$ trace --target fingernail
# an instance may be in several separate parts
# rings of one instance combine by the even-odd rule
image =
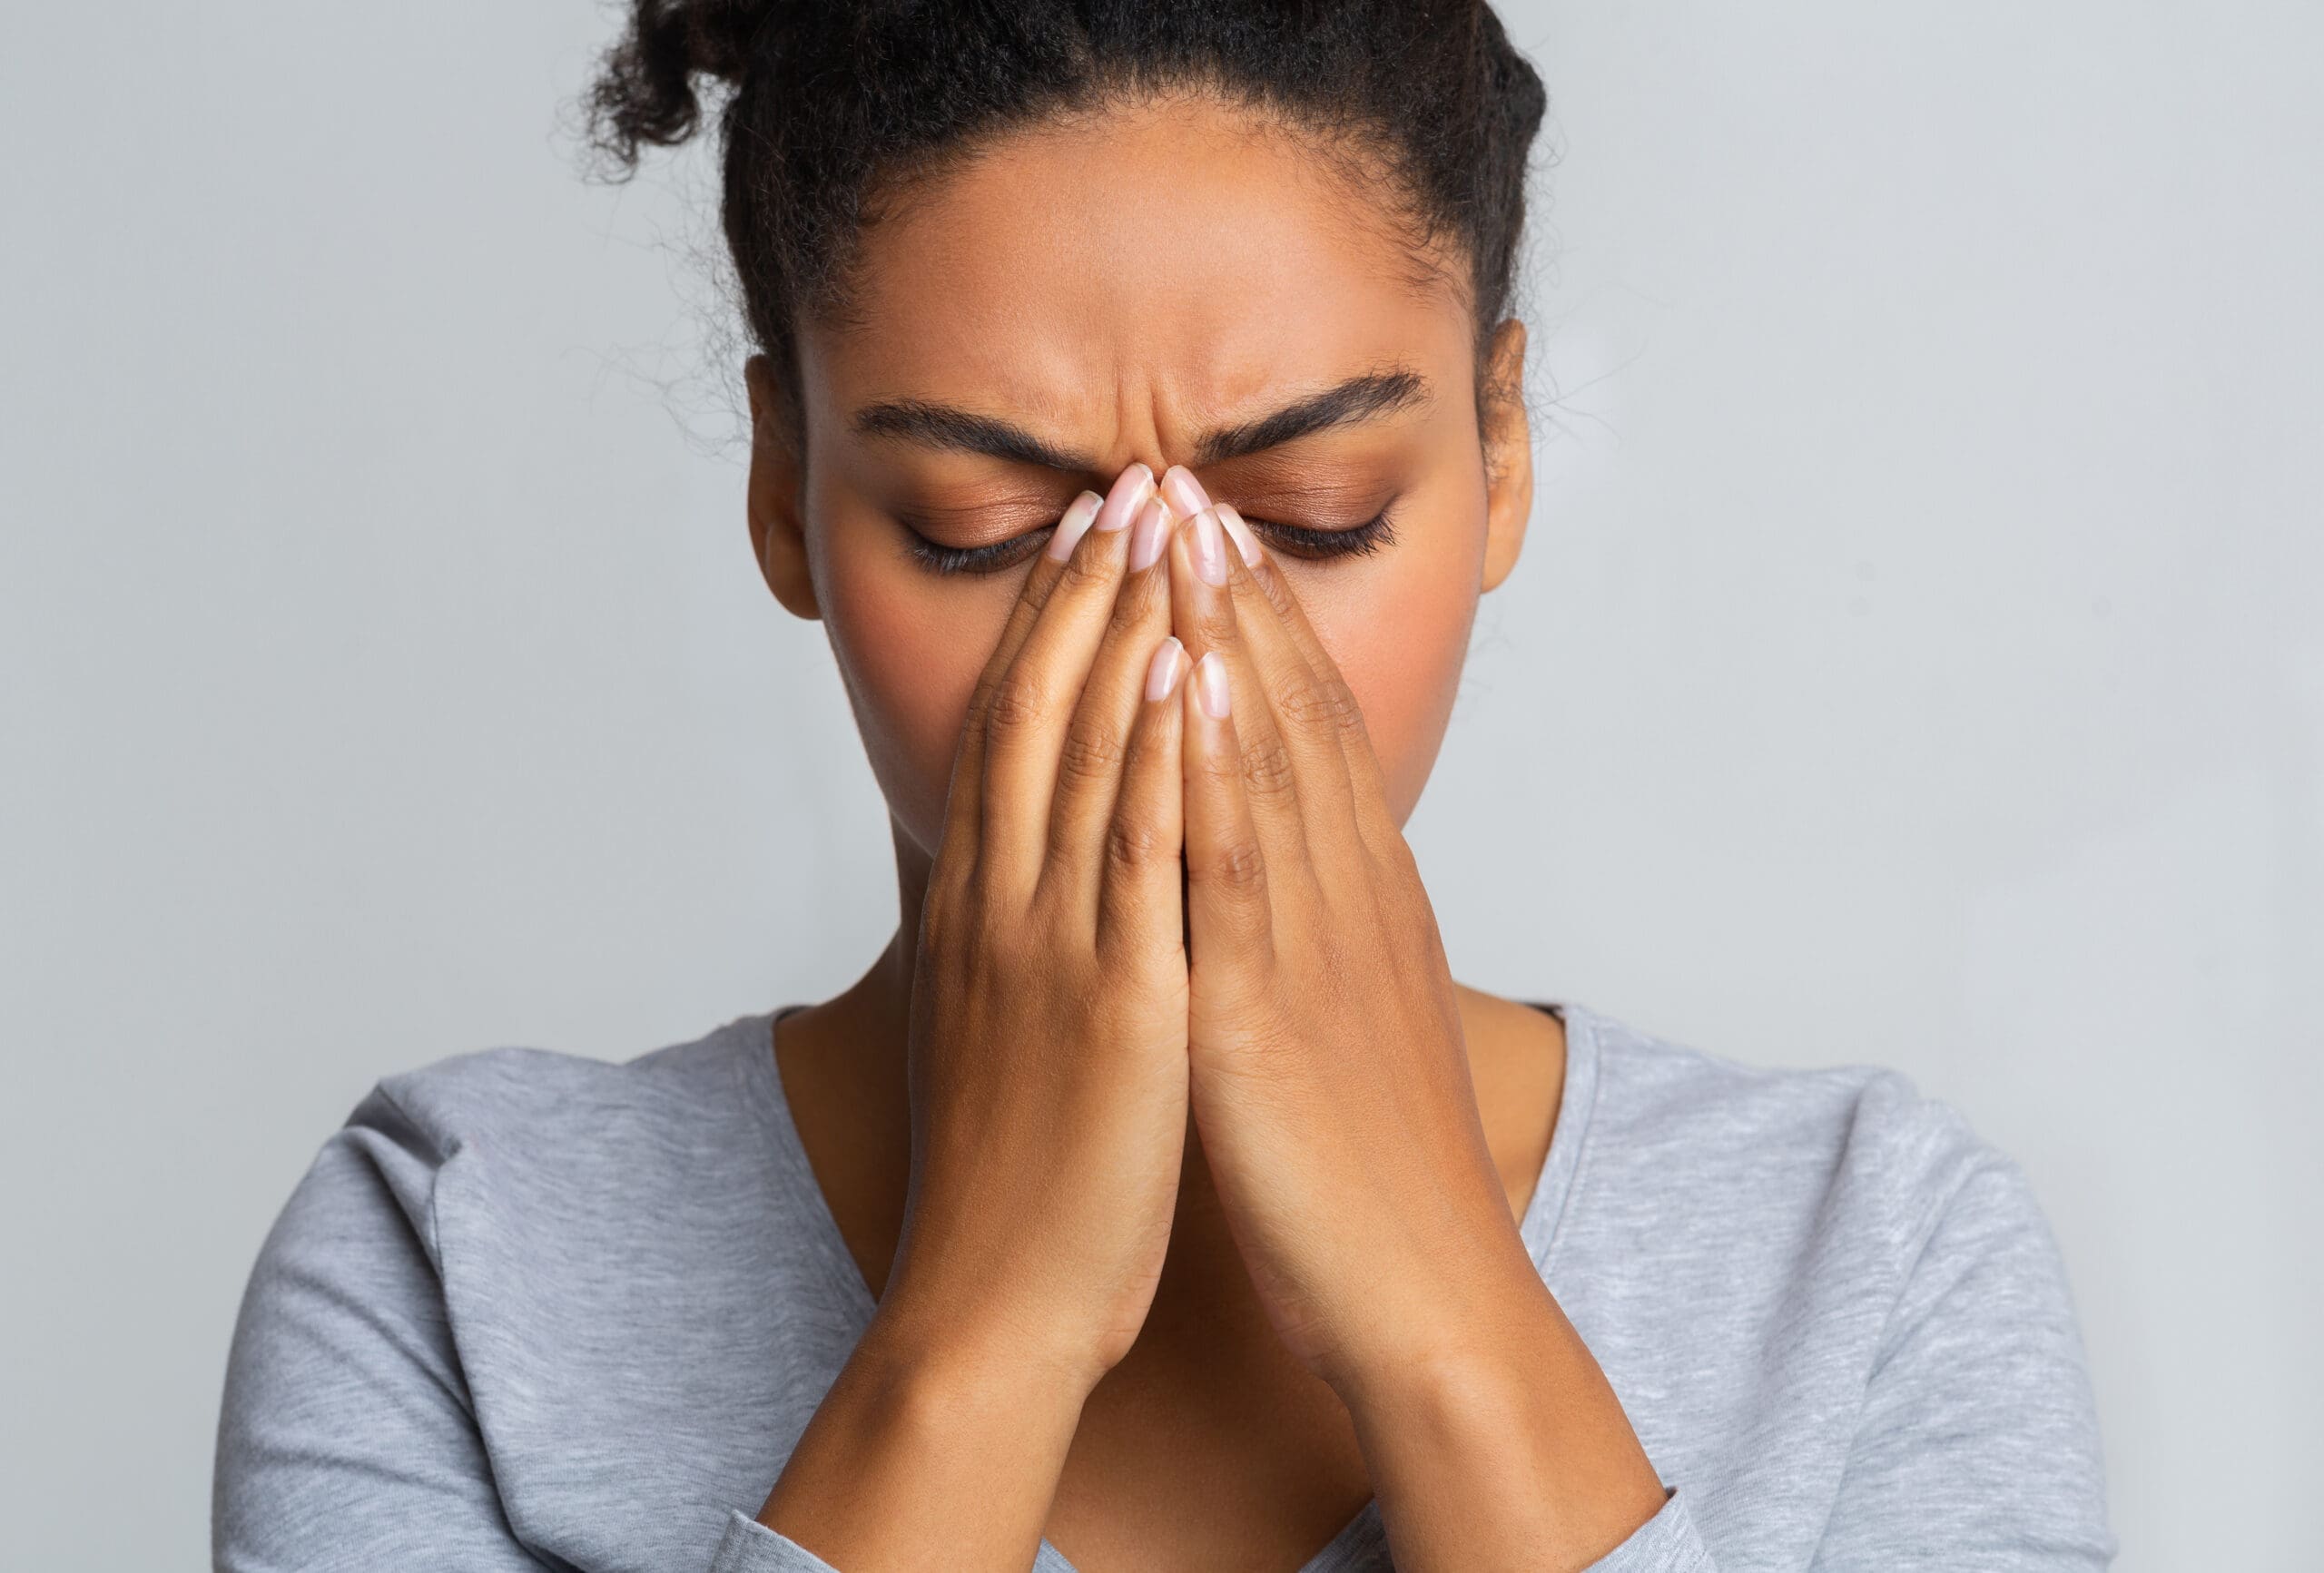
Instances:
[[[1234,541],[1246,566],[1256,568],[1261,559],[1261,547],[1256,537],[1239,514],[1231,505],[1216,504],[1215,510],[1227,534]]]
[[[1194,514],[1211,504],[1207,494],[1189,470],[1182,466],[1173,465],[1166,470],[1162,482],[1163,492],[1176,511],[1183,516]]]
[[[1136,573],[1150,566],[1161,557],[1169,532],[1173,516],[1167,504],[1157,496],[1147,500],[1139,515],[1130,540],[1128,572]]]
[[[1088,531],[1101,505],[1101,500],[1092,492],[1085,491],[1078,496],[1063,515],[1049,546],[1048,555],[1060,561],[1069,557],[1081,536]]]
[[[1172,692],[1181,673],[1184,656],[1184,645],[1174,636],[1167,636],[1157,648],[1150,663],[1145,688],[1145,699],[1150,703],[1163,699]]]
[[[1212,585],[1225,585],[1228,572],[1225,551],[1225,540],[1217,514],[1206,506],[1195,515],[1194,565],[1198,576]]]
[[[1142,462],[1134,462],[1120,474],[1109,490],[1094,527],[1101,532],[1127,528],[1137,518],[1145,501],[1156,493],[1156,484],[1151,468]]]
[[[1216,652],[1206,653],[1196,668],[1197,696],[1204,711],[1215,720],[1227,717],[1230,703],[1227,675],[1224,662]]]

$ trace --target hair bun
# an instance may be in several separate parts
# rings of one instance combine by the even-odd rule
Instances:
[[[673,147],[686,141],[701,125],[703,105],[694,84],[699,77],[731,84],[739,84],[778,0],[635,0],[626,34],[608,51],[586,100],[593,143],[624,166],[635,166],[641,143]]]

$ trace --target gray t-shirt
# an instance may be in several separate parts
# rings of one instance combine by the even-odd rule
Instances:
[[[875,1307],[814,1181],[783,1096],[765,1011],[620,1065],[524,1047],[472,1052],[381,1081],[324,1145],[262,1247],[243,1303],[227,1373],[214,1481],[214,1558],[220,1570],[400,1568],[655,1573],[824,1573],[827,1564],[752,1519]],[[1652,1038],[1579,1006],[1565,1005],[1570,1059],[1551,1145],[1521,1230],[1545,1280],[1603,1368],[1669,1494],[1653,1519],[1595,1566],[1597,1573],[1737,1573],[1742,1569],[2099,1569],[2114,1556],[2092,1395],[2061,1255],[2021,1168],[1898,1073],[1870,1067],[1764,1069]],[[1348,1522],[1300,1573],[1351,1573],[1391,1568],[1376,1503]],[[1045,1541],[1036,1573],[1073,1573]]]

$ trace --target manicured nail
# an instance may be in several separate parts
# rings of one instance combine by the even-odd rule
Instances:
[[[1150,663],[1145,688],[1145,699],[1150,703],[1168,697],[1182,673],[1185,654],[1183,645],[1175,636],[1167,636],[1157,648]]]
[[[1130,540],[1128,571],[1134,573],[1150,566],[1161,556],[1175,518],[1167,505],[1157,496],[1148,497],[1140,512]]]
[[[1109,490],[1094,527],[1099,531],[1110,531],[1128,527],[1137,516],[1145,501],[1156,493],[1156,482],[1151,468],[1142,462],[1134,462],[1121,472]]]
[[[1227,675],[1224,662],[1216,652],[1206,653],[1196,668],[1197,697],[1205,712],[1215,720],[1228,716],[1230,703]]]
[[[1228,573],[1223,533],[1216,512],[1206,506],[1194,516],[1194,564],[1197,575],[1211,585],[1225,585]]]
[[[1261,547],[1256,537],[1239,514],[1231,505],[1216,504],[1215,510],[1227,534],[1234,541],[1246,565],[1256,569],[1261,559]]]
[[[1203,487],[1188,469],[1182,466],[1173,465],[1167,469],[1161,483],[1164,495],[1181,516],[1192,515],[1209,506],[1211,500]]]
[[[1070,556],[1080,538],[1089,528],[1100,507],[1102,500],[1093,492],[1085,491],[1078,496],[1063,515],[1049,546],[1048,554],[1051,558],[1062,561]]]

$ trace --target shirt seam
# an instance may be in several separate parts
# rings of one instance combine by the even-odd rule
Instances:
[[[1607,1075],[1605,1046],[1595,1011],[1585,1006],[1567,1011],[1570,1018],[1578,1016],[1588,1044],[1590,1080],[1588,1097],[1582,1109],[1573,1171],[1558,1203],[1539,1264],[1545,1284],[1567,1237],[1568,1224],[1586,1180],[1594,1151],[1598,1105],[1602,1096]],[[1571,1075],[1570,1053],[1567,1077]]]

